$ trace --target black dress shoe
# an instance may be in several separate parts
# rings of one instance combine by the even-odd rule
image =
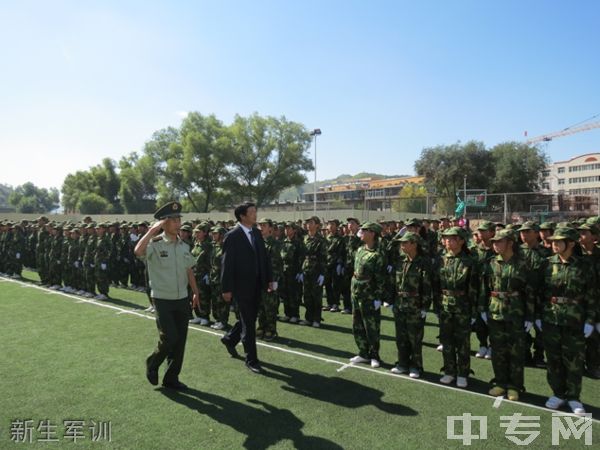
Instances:
[[[178,390],[180,391],[185,390],[188,388],[185,384],[179,381],[174,381],[176,382],[163,382],[162,386],[169,389]]]
[[[155,386],[158,385],[158,370],[152,370],[147,368],[146,372],[146,376],[148,380],[151,384]]]
[[[233,358],[237,358],[239,355],[236,349],[236,346],[234,345],[224,338],[221,338],[221,341],[226,348],[228,352]]]
[[[259,363],[257,362],[246,362],[246,367],[251,371],[258,374],[262,373],[262,369]]]

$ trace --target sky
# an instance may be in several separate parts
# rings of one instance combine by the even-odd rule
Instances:
[[[323,131],[317,139],[317,179],[324,179],[366,171],[387,174],[411,174],[423,148],[478,139],[490,147],[498,143],[553,132],[600,114],[600,1],[513,0],[363,1],[354,0],[82,1],[0,1],[0,183],[16,186],[29,181],[41,187],[60,187],[67,174],[99,164],[105,156],[117,160],[134,151],[140,151],[156,130],[180,124],[187,111],[214,114],[228,125],[236,114],[283,117]],[[600,152],[600,128],[543,144],[551,161],[565,160],[583,153]]]

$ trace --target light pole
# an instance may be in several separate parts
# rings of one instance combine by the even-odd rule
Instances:
[[[314,180],[313,203],[313,213],[316,217],[317,209],[317,152],[317,136],[322,134],[321,130],[317,128],[310,132],[310,136],[314,136]]]

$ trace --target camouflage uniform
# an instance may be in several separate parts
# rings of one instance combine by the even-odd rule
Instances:
[[[351,290],[353,309],[353,335],[359,351],[359,355],[363,358],[379,360],[381,308],[386,275],[383,256],[377,248],[368,248],[365,244],[356,251]],[[380,233],[380,225],[372,223],[365,223],[360,229],[368,229]],[[375,301],[379,301],[379,306],[375,305]]]
[[[345,255],[345,245],[344,238],[340,235],[339,231],[334,234],[330,234],[326,239],[326,253],[327,255],[325,271],[325,287],[328,310],[333,308],[333,311],[336,311],[340,301],[341,292],[341,288],[343,280],[343,276]],[[339,221],[335,220],[334,222],[339,226]]]
[[[477,259],[463,250],[456,255],[448,250],[441,258],[438,285],[434,287],[434,301],[438,302],[440,314],[440,340],[443,346],[444,373],[451,376],[467,377],[470,373],[470,334],[471,322],[477,315],[477,296],[479,289],[479,275],[477,269]],[[457,227],[453,227],[444,232],[444,237],[456,235],[465,231],[457,231]],[[461,237],[466,241],[466,237],[462,233]]]
[[[209,320],[211,309],[210,274],[212,248],[212,244],[207,234],[203,241],[196,241],[191,253],[196,258],[196,263],[193,269],[201,300],[199,307],[195,308],[194,312],[197,317],[202,319]],[[201,230],[208,234],[210,228],[208,223],[204,222],[196,227],[195,230]]]
[[[16,226],[13,232],[12,244],[10,247],[10,252],[9,257],[11,261],[10,269],[10,273],[20,278],[23,266],[23,262],[26,260],[27,244],[25,232],[21,226]]]
[[[62,249],[61,253],[62,269],[62,279],[65,287],[72,287],[73,274],[72,267],[69,262],[69,251],[71,244],[72,239],[71,234],[72,227],[68,227],[64,228],[64,234]]]
[[[95,232],[91,231],[92,235],[88,233],[83,258],[83,267],[85,279],[85,291],[91,294],[95,294],[96,288],[95,261],[94,263],[97,238]],[[95,227],[92,223],[86,228],[89,230],[93,230]]]
[[[265,337],[273,336],[277,335],[276,327],[277,323],[277,316],[279,304],[279,295],[277,291],[272,292],[262,291],[261,296],[261,301],[258,308],[258,326],[257,333],[264,334]],[[280,242],[276,240],[272,235],[264,239],[266,252],[272,267],[272,280],[278,283],[281,278],[282,268],[282,262],[280,253],[281,249]]]
[[[346,258],[344,272],[344,277],[342,281],[342,285],[341,292],[343,297],[344,307],[344,311],[352,311],[351,290],[351,283],[354,267],[354,260],[358,249],[362,244],[362,243],[359,237],[355,235],[348,235],[346,238]]]
[[[524,391],[524,375],[525,353],[527,344],[524,324],[525,320],[533,325],[535,313],[535,299],[533,290],[529,282],[529,269],[527,263],[517,252],[506,262],[500,255],[494,256],[484,268],[479,303],[479,310],[487,315],[490,334],[490,341],[494,351],[492,362],[495,377],[494,384],[504,389],[510,389],[518,391]],[[511,234],[509,230],[500,231],[493,239],[497,240],[505,238],[505,234]],[[511,235],[509,243],[517,238]]]
[[[395,273],[396,278],[393,310],[395,322],[396,342],[398,353],[398,360],[396,365],[403,368],[417,369],[419,373],[423,371],[422,344],[424,333],[425,318],[421,311],[427,311],[431,305],[432,299],[432,288],[431,284],[432,270],[430,258],[420,253],[411,261],[407,255],[401,254],[398,260]],[[419,243],[420,239],[416,233],[406,233],[398,242],[411,241]]]
[[[282,264],[282,274],[280,280],[279,294],[282,299],[284,307],[284,315],[288,318],[299,318],[300,315],[299,310],[301,299],[301,292],[302,286],[298,280],[300,272],[300,263],[302,260],[302,243],[296,235],[291,239],[286,237],[282,242],[280,253]],[[294,223],[289,223],[285,226],[290,226],[295,227]]]
[[[99,294],[108,296],[111,272],[110,263],[111,265],[112,242],[111,237],[107,230],[109,225],[105,224],[101,224],[98,226],[105,229],[104,235],[101,237],[97,236],[94,258],[95,273],[96,283]]]
[[[62,227],[57,226],[55,229],[57,230],[57,234],[51,238],[49,254],[48,253],[49,280],[49,284],[53,286],[60,286],[62,283],[62,267],[63,261],[61,260],[62,254],[63,237],[62,234]]]
[[[70,267],[71,277],[70,286],[75,289],[79,290],[85,287],[82,282],[83,279],[81,245],[81,236],[76,236],[69,241],[69,246],[66,262],[67,266]]]
[[[579,401],[584,362],[585,340],[582,330],[585,323],[592,325],[595,323],[596,306],[595,302],[597,291],[594,285],[593,272],[583,258],[574,256],[564,263],[557,254],[548,259],[544,280],[544,296],[541,310],[547,365],[547,380],[555,396],[562,399]],[[572,240],[578,240],[577,230],[557,228],[551,239],[559,239],[567,237]]]
[[[214,242],[211,254],[210,273],[210,289],[211,301],[213,312],[213,316],[217,322],[221,323],[225,326],[227,326],[230,312],[230,304],[226,302],[222,297],[221,278],[221,268],[223,252],[222,243]],[[223,227],[217,227],[212,230],[214,232],[219,232],[223,235],[227,232]],[[201,297],[200,302],[205,301]]]
[[[323,286],[318,283],[318,277],[324,274],[324,263],[326,259],[326,241],[318,231],[314,236],[306,235],[304,239],[304,248],[303,252],[304,260],[302,265],[303,279],[303,295],[304,305],[306,309],[305,316],[305,320],[312,323],[321,321],[321,310],[323,291]]]

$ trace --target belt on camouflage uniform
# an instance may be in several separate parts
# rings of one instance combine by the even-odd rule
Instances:
[[[495,291],[491,291],[490,294],[491,297],[495,297],[497,298],[504,299],[508,297],[519,297],[520,293],[516,291],[508,292]]]
[[[572,298],[554,296],[550,298],[550,302],[553,304],[578,304],[580,300]]]
[[[397,295],[400,297],[415,297],[419,295],[419,293],[417,292],[411,292],[402,291],[397,293]]]
[[[457,291],[442,289],[441,291],[443,295],[448,296],[461,296],[466,294],[466,292],[464,291]]]
[[[353,278],[359,283],[365,283],[370,281],[371,279],[371,277],[362,277],[355,274],[353,274]]]

